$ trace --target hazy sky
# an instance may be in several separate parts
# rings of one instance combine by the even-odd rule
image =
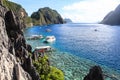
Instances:
[[[106,14],[115,9],[118,5],[119,3],[120,5],[120,0],[9,0],[20,4],[26,9],[26,10],[29,15],[31,15],[32,12],[36,11],[40,8],[47,7],[49,7],[56,10],[61,14],[63,18],[69,18],[74,22],[98,22],[102,20]]]

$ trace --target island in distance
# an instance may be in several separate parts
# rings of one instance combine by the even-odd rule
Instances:
[[[31,17],[33,22],[33,25],[42,25],[55,24],[63,24],[64,22],[64,21],[60,14],[55,10],[53,10],[48,7],[43,7],[45,8],[41,8],[37,11],[32,13]]]
[[[65,18],[64,21],[66,23],[72,23],[72,20],[68,18]]]

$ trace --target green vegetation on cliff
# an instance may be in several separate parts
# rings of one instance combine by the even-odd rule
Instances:
[[[17,17],[18,15],[20,19],[24,24],[26,26],[41,25],[56,24],[60,24],[64,23],[64,21],[59,13],[55,10],[53,10],[48,7],[42,8],[37,11],[38,12],[33,12],[31,16],[32,17],[28,17],[28,15],[24,8],[20,5],[16,3],[6,0],[3,0],[2,3],[5,7],[7,7],[8,10],[12,10],[15,14]]]
[[[2,2],[4,6],[8,8],[9,10],[13,10],[11,11],[17,12],[22,8],[21,5],[17,4],[13,2],[11,2],[7,0],[1,0],[4,2]]]
[[[55,67],[50,66],[49,63],[48,57],[46,55],[43,57],[39,57],[38,61],[33,61],[33,63],[36,68],[37,72],[38,72],[41,79],[42,80],[64,80],[64,76],[63,72]]]
[[[33,24],[31,17],[27,16],[29,17],[26,17],[23,19],[26,27],[30,27],[34,25]]]
[[[15,14],[15,15],[19,17],[22,23],[26,26],[31,26],[32,20],[29,16],[28,18],[28,15],[24,8],[20,5],[16,3],[6,0],[2,0],[3,7],[4,5],[8,10],[12,10]]]
[[[64,23],[64,22],[61,16],[57,11],[53,10],[48,7],[44,7],[46,8],[42,8],[38,10],[38,11],[33,13],[31,16],[32,20],[33,20],[33,24],[36,25],[42,25],[55,24],[60,24]]]

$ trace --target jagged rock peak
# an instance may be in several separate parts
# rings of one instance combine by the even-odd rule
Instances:
[[[39,77],[39,76],[35,69],[33,65],[30,57],[29,54],[31,52],[31,48],[29,44],[28,46],[25,41],[25,39],[23,35],[22,29],[25,28],[22,25],[22,23],[18,16],[15,15],[13,11],[9,11],[4,7],[1,5],[0,6],[0,80],[40,80]]]
[[[16,57],[11,54],[8,49],[9,47],[9,39],[7,35],[5,24],[4,18],[2,17],[0,17],[0,80],[31,80],[31,78],[29,74],[25,71],[23,69],[17,61],[16,62]],[[1,7],[0,10],[2,9]]]
[[[12,10],[14,13],[16,17],[17,15],[20,19],[22,23],[23,22],[24,27],[30,26],[28,25],[32,23],[32,21],[30,19],[32,18],[28,17],[28,15],[24,8],[19,4],[6,0],[2,0],[3,7],[4,5],[8,10]]]

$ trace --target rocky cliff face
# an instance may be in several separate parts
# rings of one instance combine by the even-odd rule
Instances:
[[[38,10],[38,11],[33,13],[31,16],[32,20],[33,20],[33,24],[36,25],[42,25],[55,24],[60,24],[64,23],[63,19],[62,18],[58,12],[47,7],[43,8],[42,8]]]
[[[101,22],[102,24],[115,25],[120,25],[120,5],[118,5],[118,7],[113,11],[112,11],[107,15],[105,17]]]
[[[28,54],[31,52],[31,48],[30,45],[27,45],[24,38],[22,30],[25,27],[21,24],[23,24],[18,16],[14,15],[13,11],[8,11],[4,6],[0,5],[0,80],[39,80],[39,77],[33,65],[31,60],[31,56]]]
[[[89,72],[84,78],[84,80],[104,80],[102,70],[99,66],[95,66],[91,68]]]
[[[28,17],[28,15],[24,8],[20,5],[16,3],[6,0],[2,0],[1,2],[8,10],[12,10],[17,17],[18,15],[20,19],[24,26],[24,27],[31,26],[33,25],[31,25],[32,21],[30,17]]]
[[[23,24],[24,27],[29,27],[35,25],[42,25],[55,24],[59,24],[64,23],[63,19],[62,18],[58,12],[47,7],[39,9],[38,11],[33,13],[30,18],[24,8],[20,5],[16,3],[6,0],[2,0],[1,2],[8,10],[12,10],[17,17],[18,15],[20,19]]]

